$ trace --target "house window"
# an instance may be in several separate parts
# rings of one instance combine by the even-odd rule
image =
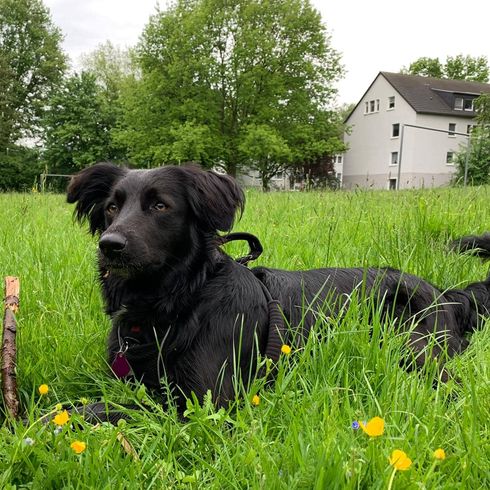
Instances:
[[[463,110],[463,98],[461,97],[455,97],[454,109],[457,110]]]
[[[392,125],[392,137],[394,138],[399,136],[400,132],[400,124],[398,123]]]
[[[474,126],[475,125],[470,124],[468,125],[467,126],[467,134],[470,134]]]
[[[388,98],[388,110],[394,109],[395,107],[395,98],[396,97],[392,96]]]
[[[454,123],[449,123],[448,128],[448,136],[450,136],[454,137],[455,135],[456,128],[456,124]]]
[[[365,114],[376,113],[374,112],[379,112],[380,104],[380,100],[378,99],[372,99],[374,100],[366,101],[365,104]]]
[[[393,165],[397,165],[398,163],[398,152],[391,152],[391,159],[390,164]]]
[[[342,164],[342,159],[343,159],[342,155],[336,155],[334,158],[334,163],[338,164]]]
[[[446,155],[446,164],[450,165],[454,164],[454,152],[450,151],[448,151]]]
[[[473,111],[473,99],[464,99],[463,104],[463,109],[466,111]]]
[[[395,178],[390,178],[389,181],[389,190],[396,190],[397,183],[397,179]]]

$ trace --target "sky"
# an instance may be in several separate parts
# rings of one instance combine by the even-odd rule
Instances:
[[[346,71],[345,77],[337,84],[339,104],[357,102],[380,71],[398,71],[420,57],[437,57],[444,62],[446,57],[461,54],[475,56],[486,56],[490,63],[490,30],[487,23],[490,18],[490,0],[474,0],[464,3],[460,0],[413,0],[396,2],[392,0],[309,0],[320,13],[330,35],[332,46],[342,54],[342,62]],[[88,53],[107,40],[121,47],[131,46],[137,43],[139,36],[158,3],[164,8],[167,0],[44,0],[45,5],[50,9],[54,23],[62,29],[65,37],[63,46],[76,68],[82,53]]]

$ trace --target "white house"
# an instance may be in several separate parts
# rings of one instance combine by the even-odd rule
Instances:
[[[449,182],[454,171],[453,154],[460,150],[460,144],[466,144],[468,135],[474,122],[473,100],[483,93],[490,93],[490,84],[407,75],[398,73],[380,72],[345,121],[351,129],[344,139],[349,148],[344,156],[342,182],[344,188],[363,187],[393,189],[443,186]]]

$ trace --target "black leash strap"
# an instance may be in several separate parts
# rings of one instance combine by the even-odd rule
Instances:
[[[263,248],[258,238],[250,233],[240,232],[236,232],[224,236],[218,237],[218,244],[220,246],[233,241],[246,241],[249,246],[249,253],[242,257],[235,259],[235,261],[243,265],[247,265],[251,261],[255,260],[263,253]]]

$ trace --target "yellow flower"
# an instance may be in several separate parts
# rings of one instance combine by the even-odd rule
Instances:
[[[258,406],[260,403],[260,397],[258,395],[254,395],[252,399],[252,403],[254,406]]]
[[[69,415],[67,411],[65,410],[55,416],[53,420],[53,421],[56,425],[61,426],[67,423],[69,419]]]
[[[281,348],[281,352],[286,355],[289,355],[291,352],[291,347],[289,345],[283,344]]]
[[[433,453],[434,458],[439,460],[443,460],[447,457],[446,456],[444,449],[440,448],[437,448]]]
[[[407,455],[404,451],[396,449],[392,453],[389,459],[390,464],[397,470],[401,470],[404,471],[408,469],[411,465],[412,461]]]
[[[46,384],[41,384],[38,389],[40,395],[46,395],[49,391],[49,386]]]
[[[75,453],[77,454],[81,454],[86,448],[86,443],[82,441],[73,441],[70,446]]]
[[[384,432],[384,420],[379,417],[374,417],[365,424],[363,422],[359,422],[359,425],[364,432],[370,436],[373,437],[381,436]]]

